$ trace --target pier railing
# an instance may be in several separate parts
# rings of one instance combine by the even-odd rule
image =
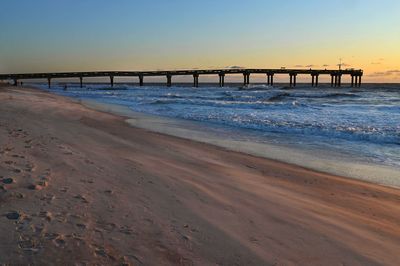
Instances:
[[[225,84],[225,76],[230,75],[239,74],[243,75],[243,84],[246,85],[250,84],[250,78],[251,74],[266,74],[266,84],[274,86],[274,76],[278,74],[289,75],[289,85],[294,88],[297,84],[297,75],[311,75],[311,85],[316,88],[319,84],[319,77],[323,75],[331,76],[331,87],[340,87],[342,84],[342,76],[351,76],[351,87],[357,87],[361,86],[361,79],[363,75],[363,70],[348,69],[342,70],[312,69],[288,69],[284,68],[278,69],[252,69],[238,68],[236,69],[193,70],[152,71],[111,71],[89,72],[70,72],[48,73],[5,74],[0,74],[0,80],[10,80],[14,81],[14,85],[18,85],[18,81],[24,80],[41,79],[46,79],[50,88],[52,79],[71,78],[75,78],[79,79],[81,88],[83,85],[84,78],[105,77],[110,77],[110,86],[114,86],[114,77],[138,77],[140,86],[144,86],[144,77],[157,77],[162,76],[166,77],[166,86],[172,86],[172,80],[173,76],[193,76],[193,87],[199,87],[199,76],[204,75],[219,75],[219,86],[223,87]]]

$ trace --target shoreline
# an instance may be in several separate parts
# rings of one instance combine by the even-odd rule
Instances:
[[[229,136],[219,136],[214,132],[209,132],[209,127],[200,122],[183,120],[183,119],[164,117],[136,112],[125,106],[107,103],[102,103],[95,100],[83,100],[79,99],[78,101],[87,107],[99,111],[106,112],[125,117],[126,121],[129,125],[159,133],[209,144],[224,148],[230,150],[294,165],[312,170],[335,175],[369,182],[395,188],[400,188],[400,179],[398,176],[400,170],[395,167],[388,166],[356,161],[349,162],[340,158],[340,154],[327,153],[325,150],[321,153],[317,150],[309,150],[268,143],[260,143],[244,140],[237,140]]]
[[[2,235],[0,242],[0,264],[73,264],[120,265],[308,265],[399,265],[398,249],[400,242],[400,190],[371,183],[318,172],[286,163],[248,155],[207,144],[149,131],[128,125],[125,117],[91,109],[69,98],[30,88],[0,87],[0,173],[2,185],[0,192],[0,228]]]

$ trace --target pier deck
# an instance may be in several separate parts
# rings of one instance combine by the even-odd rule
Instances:
[[[266,85],[274,85],[274,75],[279,74],[285,74],[289,76],[289,85],[295,87],[297,83],[297,75],[311,75],[311,85],[317,87],[319,83],[319,75],[327,75],[331,77],[331,86],[340,87],[342,84],[342,76],[346,75],[351,77],[351,87],[357,87],[361,86],[361,78],[363,75],[363,70],[348,69],[342,70],[312,69],[288,69],[284,68],[278,69],[252,69],[238,68],[236,69],[225,69],[203,70],[182,70],[160,71],[112,71],[78,72],[41,73],[11,74],[0,74],[0,80],[12,80],[16,86],[20,80],[47,79],[50,88],[52,79],[71,78],[78,78],[82,88],[84,78],[105,77],[109,77],[111,86],[114,86],[114,77],[138,77],[140,86],[143,86],[145,77],[149,77],[166,76],[166,86],[172,86],[172,76],[193,76],[193,87],[199,87],[199,75],[219,75],[219,86],[223,87],[225,83],[225,75],[239,74],[243,75],[244,85],[250,84],[250,78],[251,74],[266,74]]]

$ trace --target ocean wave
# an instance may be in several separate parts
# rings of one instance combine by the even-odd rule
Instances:
[[[167,95],[163,95],[162,97],[176,99],[180,99],[184,98],[182,96],[178,94],[168,93]]]
[[[276,101],[281,101],[283,98],[290,97],[290,94],[288,93],[280,93],[278,94],[273,96],[267,99],[267,101],[273,102]]]
[[[352,97],[350,98],[360,97],[360,96],[354,93],[327,93],[323,94],[319,93],[293,93],[289,95],[290,97],[305,98],[345,98]]]
[[[254,117],[240,117],[236,116],[232,117],[224,117],[224,118],[213,115],[206,117],[190,117],[186,115],[186,117],[195,120],[202,120],[206,121],[213,120],[216,122],[221,121],[227,125],[270,132],[286,134],[295,134],[308,137],[315,136],[321,136],[326,137],[331,141],[334,139],[340,139],[352,141],[365,141],[380,144],[391,144],[400,145],[400,128],[383,129],[371,127],[362,127],[331,125],[327,125],[320,123],[303,123],[292,121],[283,121],[271,119],[265,119],[261,120]]]

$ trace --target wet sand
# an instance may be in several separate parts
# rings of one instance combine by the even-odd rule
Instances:
[[[382,185],[396,188],[400,188],[400,168],[386,165],[374,162],[367,162],[347,155],[342,152],[323,149],[296,146],[261,142],[250,139],[252,138],[232,136],[232,132],[228,131],[216,124],[206,124],[202,122],[146,114],[132,111],[129,107],[90,100],[85,99],[81,101],[83,105],[93,109],[127,117],[126,122],[134,127],[141,128],[154,132],[191,140],[198,142],[210,144],[230,150],[287,163],[338,176],[343,176]]]
[[[152,132],[129,126],[122,117],[89,109],[73,100],[32,89],[4,87],[0,87],[0,210],[0,263],[16,265],[31,263],[38,265],[241,265],[400,265],[400,190],[308,170],[297,166],[226,150],[210,145]]]

